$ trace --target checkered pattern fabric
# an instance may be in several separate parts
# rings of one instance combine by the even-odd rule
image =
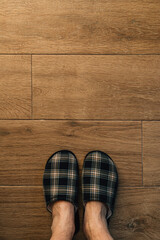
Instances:
[[[104,203],[108,206],[109,210],[107,216],[106,215],[107,222],[111,216],[112,216],[116,194],[118,183],[118,175],[116,167],[112,159],[105,153],[101,151],[91,151],[86,155],[83,166],[82,173],[82,193],[84,208],[85,204],[89,201],[99,201]]]
[[[50,204],[58,200],[63,200],[71,202],[75,207],[75,211],[77,210],[78,200],[78,164],[77,160],[75,156],[71,151],[66,150],[62,150],[54,153],[48,160],[45,167],[43,178],[43,186],[46,205],[48,211],[52,212]]]

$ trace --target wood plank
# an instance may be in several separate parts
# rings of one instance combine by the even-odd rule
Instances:
[[[5,240],[10,239],[15,240],[22,239],[26,240],[31,239],[35,240],[39,239],[48,240],[50,235],[51,218],[51,214],[45,209],[45,204],[43,196],[43,191],[41,187],[0,187],[0,210],[1,208],[0,215],[0,239]]]
[[[31,58],[30,56],[10,55],[6,55],[8,56],[1,55],[0,58],[0,119],[18,119],[22,118],[29,119],[31,116]]]
[[[130,240],[148,240],[150,239],[159,240],[160,232],[159,223],[160,225],[160,211],[159,206],[160,192],[160,188],[127,188],[129,189],[122,188],[119,192],[117,198],[117,202],[115,208],[114,216],[111,220],[110,224],[112,225],[110,229],[113,236],[116,240],[123,240],[121,239]]]
[[[1,185],[41,185],[45,165],[50,155],[56,151],[63,149],[67,149],[72,151],[76,154],[81,170],[84,158],[87,153],[92,150],[100,150],[109,154],[117,166],[119,174],[119,184],[125,186],[137,186],[142,184],[141,146],[141,123],[137,121],[131,121],[127,122],[123,121],[64,121],[42,120],[19,120],[15,121],[5,120],[0,120],[0,181]]]
[[[143,174],[144,184],[147,185],[159,185],[160,183],[160,158],[159,160],[160,152],[160,122],[156,121],[153,121],[149,122],[143,122]]]
[[[0,187],[0,238],[3,240],[19,240],[23,239],[26,240],[31,239],[35,240],[39,239],[48,240],[50,236],[51,215],[45,208],[45,204],[42,187]],[[160,228],[159,230],[160,215],[159,204],[160,192],[160,188],[119,188],[115,207],[115,211],[110,223],[110,230],[114,238],[117,240],[125,239],[126,240],[146,240],[150,239],[159,240]],[[81,228],[81,232],[76,236],[75,240],[85,240]],[[80,206],[80,221],[82,227],[82,203]]]
[[[160,119],[160,113],[159,109],[160,103],[160,81],[157,80],[160,79],[160,56],[97,56],[74,56],[50,56],[33,56],[33,112],[34,118],[51,119],[83,119],[138,120],[147,119],[145,120]]]
[[[101,0],[97,1],[90,1],[83,0],[79,1],[57,0],[52,1],[38,0],[30,1],[4,0],[0,2],[0,53],[62,53],[87,54],[91,53],[100,54],[138,54],[136,53],[155,54],[160,53],[160,16],[159,12],[160,6],[160,1],[156,0],[142,0],[127,1],[129,0],[114,1],[110,0],[106,1]]]

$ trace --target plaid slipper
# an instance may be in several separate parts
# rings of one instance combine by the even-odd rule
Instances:
[[[109,218],[112,216],[118,184],[118,175],[116,167],[112,159],[105,153],[97,150],[98,151],[92,151],[88,153],[85,157],[83,165],[82,174],[82,192],[83,204],[85,208],[85,204],[89,201],[99,201],[105,203],[106,206],[107,204],[108,210],[108,214],[107,212],[106,219],[109,224]]]
[[[75,228],[76,226],[75,235],[79,230],[79,215],[77,210],[78,208],[78,177],[79,173],[78,164],[76,157],[71,151],[65,150],[60,150],[51,155],[48,160],[45,167],[43,178],[43,187],[47,210],[52,213],[51,204],[58,200],[63,200],[71,202],[74,205],[75,209]]]

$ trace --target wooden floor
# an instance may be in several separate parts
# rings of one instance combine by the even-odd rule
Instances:
[[[51,215],[45,208],[42,183],[43,173],[46,162],[51,154],[58,150],[65,149],[73,151],[77,156],[81,171],[84,158],[87,153],[92,150],[101,150],[109,154],[116,163],[119,174],[119,185],[114,214],[111,219],[110,230],[115,240],[160,240],[160,234],[160,81],[160,0],[154,0],[109,1],[71,0],[40,0],[28,1],[4,0],[0,3],[0,240],[48,240],[50,236]],[[81,224],[82,226],[82,211],[81,188],[79,194]],[[82,229],[74,240],[84,240]]]

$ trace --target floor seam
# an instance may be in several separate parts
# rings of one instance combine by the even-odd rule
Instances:
[[[33,119],[33,89],[32,76],[32,53],[31,55],[31,119]]]
[[[141,121],[141,156],[142,170],[142,186],[144,186],[143,172],[143,121]]]

